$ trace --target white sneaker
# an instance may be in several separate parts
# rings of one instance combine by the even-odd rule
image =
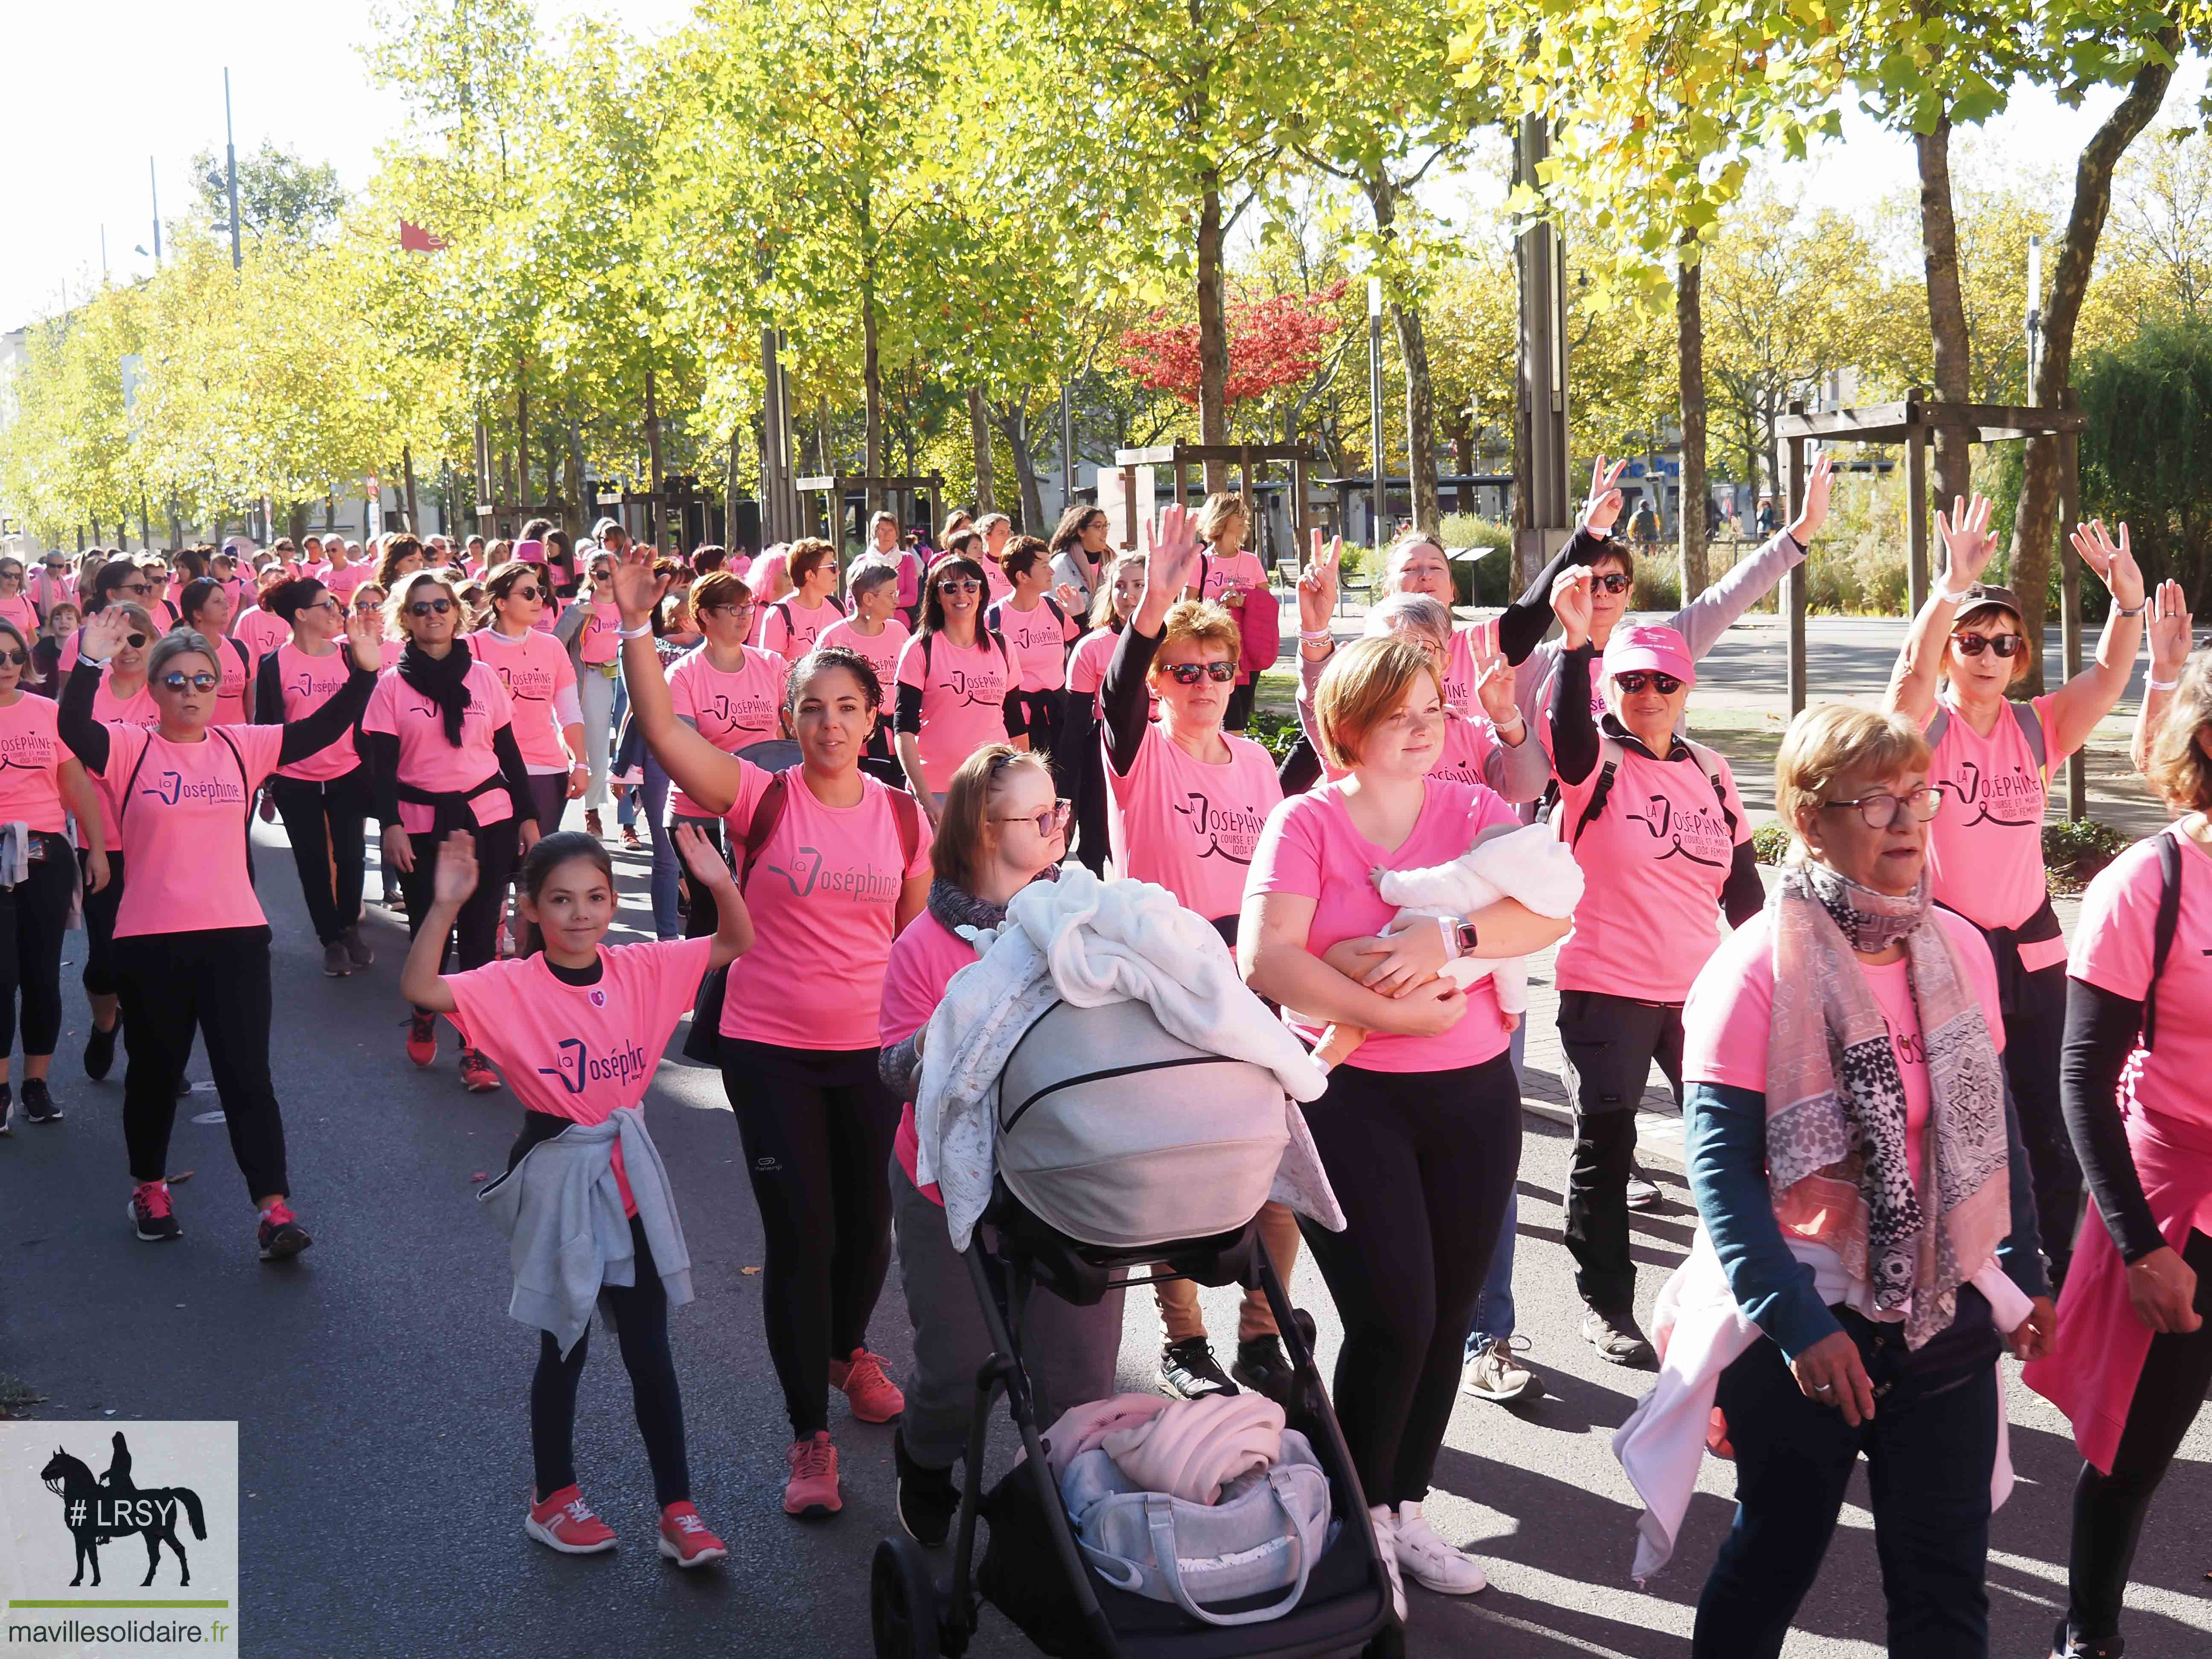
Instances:
[[[1424,1518],[1419,1503],[1402,1504],[1397,1512],[1395,1540],[1398,1561],[1404,1572],[1425,1588],[1448,1595],[1472,1595],[1486,1589],[1489,1582],[1474,1559],[1446,1543]]]
[[[1395,1615],[1401,1626],[1406,1621],[1407,1610],[1401,1569],[1397,1516],[1387,1504],[1370,1506],[1370,1513],[1375,1532],[1379,1556],[1389,1579]]]

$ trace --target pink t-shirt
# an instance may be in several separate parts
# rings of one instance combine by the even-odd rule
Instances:
[[[1573,930],[1559,946],[1555,970],[1558,987],[1663,1004],[1681,1002],[1719,939],[1719,900],[1731,868],[1735,846],[1751,840],[1750,821],[1725,760],[1715,756],[1727,811],[1735,820],[1733,836],[1708,777],[1696,757],[1663,763],[1627,748],[1601,810],[1573,844],[1587,884],[1574,914]],[[1578,784],[1562,783],[1555,818],[1563,836],[1574,833],[1603,774],[1602,763]]]
[[[1238,915],[1253,856],[1268,815],[1283,799],[1273,759],[1260,744],[1232,733],[1222,734],[1231,757],[1225,764],[1206,763],[1188,754],[1157,725],[1146,727],[1127,776],[1117,775],[1108,760],[1109,847],[1117,873],[1163,885],[1185,907],[1210,920]]]
[[[933,1014],[952,975],[978,958],[974,946],[951,932],[925,909],[893,943],[884,977],[878,1034],[878,1046],[887,1048],[922,1030]],[[921,1186],[917,1180],[918,1141],[913,1102],[904,1102],[893,1148],[903,1171],[931,1202],[943,1204],[937,1184]]]
[[[340,568],[326,562],[317,567],[313,575],[349,608],[356,589],[373,579],[374,572],[367,563],[356,561]]]
[[[912,610],[920,601],[923,567],[920,555],[911,549],[900,549],[892,557],[897,569],[897,605],[902,610]]]
[[[526,765],[534,772],[566,772],[571,765],[562,735],[557,702],[563,690],[573,690],[576,684],[575,669],[567,652],[550,635],[532,630],[519,640],[510,640],[487,628],[468,636],[472,653],[494,670],[514,706],[514,732]]]
[[[827,629],[843,620],[844,613],[835,599],[829,599],[810,610],[799,603],[795,596],[761,607],[753,642],[756,647],[793,662],[811,651]]]
[[[1011,599],[992,605],[988,613],[990,624],[1006,640],[1019,668],[1022,691],[1058,690],[1066,685],[1067,648],[1078,633],[1073,618],[1054,614],[1054,602],[1042,599],[1026,613],[1014,606]]]
[[[781,579],[787,571],[787,555],[781,550],[762,555],[752,560],[749,567],[737,569],[737,573],[747,582],[757,599],[775,584],[771,579]]]
[[[2180,903],[2174,939],[2158,983],[2156,1048],[2136,1052],[2123,1081],[2132,1103],[2150,1112],[2212,1127],[2212,1092],[2205,1085],[2212,1070],[2212,856],[2191,837],[2176,832],[2181,848]],[[2093,879],[2084,894],[2069,964],[2069,975],[2130,1000],[2144,1000],[2150,988],[2155,919],[2162,885],[2154,836],[2136,842]]]
[[[619,655],[621,620],[618,607],[611,598],[590,602],[588,613],[579,633],[579,653],[583,664],[599,666],[615,661]]]
[[[1204,568],[1199,593],[1202,599],[1218,600],[1231,589],[1265,586],[1266,571],[1257,555],[1245,549],[1231,558],[1224,559],[1209,553],[1204,555]]]
[[[118,813],[128,877],[116,916],[114,938],[266,926],[255,894],[248,859],[248,818],[255,793],[277,764],[284,728],[268,725],[210,727],[198,742],[173,743],[142,726],[112,721],[107,726],[110,754],[99,787]]]
[[[1935,750],[1928,780],[1944,797],[1942,808],[1929,825],[1927,854],[1933,897],[1984,927],[2015,927],[2028,921],[2046,900],[2047,881],[2041,837],[2047,802],[2047,773],[2041,771],[2011,711],[2003,709],[1988,737],[1978,736],[1956,705],[1946,687],[1937,706],[1949,708],[1952,714]],[[2063,937],[2020,946],[2022,969],[2033,971],[2067,959],[2067,945]],[[2031,705],[2049,740],[2053,696],[2045,696]],[[2054,751],[2046,757],[2053,769],[2066,757]]]
[[[1003,702],[1008,689],[1012,654],[988,634],[980,635],[975,647],[963,650],[941,633],[928,638],[918,635],[903,647],[898,665],[897,683],[922,690],[922,709],[917,740],[927,789],[940,793],[947,790],[958,767],[981,746],[1006,741]]]
[[[1104,676],[1119,639],[1119,633],[1102,627],[1083,635],[1069,655],[1066,673],[1066,688],[1072,694],[1091,696],[1095,712],[1103,720],[1103,706],[1099,702]],[[1158,720],[1158,700],[1147,684],[1148,720]]]
[[[887,619],[877,635],[872,637],[860,634],[851,619],[840,620],[823,630],[816,641],[817,648],[839,647],[849,650],[866,659],[877,675],[886,702],[895,700],[897,659],[912,634],[904,623],[895,617]],[[888,723],[888,708],[884,716]]]
[[[906,879],[928,873],[930,833],[921,814],[914,857],[902,863],[898,822],[888,787],[862,774],[863,799],[852,808],[824,807],[794,772],[787,777],[787,799],[781,817],[757,858],[744,897],[757,929],[754,948],[732,965],[720,1030],[726,1036],[809,1050],[857,1050],[875,1048],[884,969],[895,932],[896,911]],[[742,848],[757,799],[739,802],[727,817],[732,842]]]
[[[994,604],[1011,595],[1013,586],[1012,580],[1006,574],[1000,562],[979,552],[970,556],[983,568],[987,580],[986,603]]]
[[[290,642],[277,647],[277,666],[285,723],[296,723],[314,713],[347,683],[352,667],[349,652],[342,645],[320,656],[311,655]],[[278,776],[321,783],[343,776],[360,765],[360,759],[350,732],[313,756],[277,768]]]
[[[21,632],[27,643],[36,640],[39,629],[36,611],[29,598],[20,591],[15,594],[0,599],[0,617],[14,623]]]
[[[102,725],[127,724],[144,730],[159,726],[159,712],[146,685],[127,699],[119,699],[112,695],[109,678],[104,675],[94,693],[90,717]],[[94,793],[97,797],[104,833],[104,846],[112,853],[120,848],[119,832],[112,800],[106,789],[95,787]],[[78,845],[88,848],[90,842],[82,824],[78,828]]]
[[[443,977],[471,1040],[493,1060],[523,1107],[590,1126],[605,1122],[617,1110],[639,1109],[666,1045],[683,1013],[691,1006],[713,950],[711,937],[599,948],[602,977],[592,986],[570,986],[553,973],[540,953]],[[612,1163],[628,1214],[636,1214],[617,1141]]]
[[[21,691],[11,703],[0,707],[0,823],[23,821],[33,832],[62,834],[66,811],[59,793],[59,765],[75,757],[58,734],[58,704],[36,694]]]
[[[543,603],[538,618],[532,625],[534,630],[548,635],[552,635],[565,607],[560,599],[549,594]]]
[[[1773,986],[1772,911],[1765,909],[1718,946],[1698,976],[1684,1008],[1684,1085],[1705,1082],[1766,1092]],[[1902,958],[1892,964],[1861,966],[1888,1028],[1905,1097],[1909,1164],[1916,1185],[1919,1176],[1923,1135],[1932,1100],[1923,1031],[1911,988],[1909,963]],[[2005,1041],[1994,965],[1986,943],[1970,924],[1940,909],[1933,912],[1964,963],[1998,1052]]]
[[[1305,945],[1317,957],[1345,939],[1380,934],[1393,921],[1397,908],[1383,902],[1370,878],[1370,869],[1425,869],[1462,856],[1485,829],[1518,823],[1511,809],[1492,790],[1431,779],[1425,780],[1423,805],[1411,835],[1396,848],[1387,852],[1359,834],[1348,812],[1342,784],[1327,784],[1282,801],[1270,813],[1255,853],[1247,892],[1291,892],[1316,901]],[[1491,978],[1485,977],[1469,989],[1465,1013],[1449,1030],[1427,1038],[1376,1032],[1359,1046],[1354,1061],[1359,1069],[1392,1073],[1438,1072],[1480,1064],[1504,1051],[1509,1043]],[[1310,1040],[1317,1040],[1323,1025],[1285,1012],[1285,1019]]]
[[[397,672],[383,674],[370,696],[361,730],[397,735],[399,747],[398,776],[401,781],[428,793],[443,793],[471,791],[500,771],[493,741],[496,730],[513,722],[513,705],[496,673],[481,659],[471,662],[465,681],[470,700],[462,721],[462,744],[457,747],[447,740],[442,713],[433,701],[410,687]],[[505,788],[492,788],[473,797],[470,808],[479,826],[502,822],[513,816],[513,806]],[[434,805],[400,801],[401,826],[411,835],[431,829],[437,815]]]
[[[256,668],[263,657],[289,641],[292,636],[290,626],[275,613],[256,607],[241,614],[234,623],[233,636],[244,645]]]
[[[742,647],[743,666],[729,673],[714,668],[703,645],[685,654],[670,669],[667,678],[675,714],[688,720],[715,747],[732,755],[755,743],[781,735],[780,713],[788,671],[784,659],[750,646]],[[667,802],[669,817],[706,818],[714,816],[672,787]]]
[[[210,724],[217,725],[244,724],[249,722],[250,671],[259,660],[233,640],[218,638],[216,642],[220,678],[216,696],[216,708]]]

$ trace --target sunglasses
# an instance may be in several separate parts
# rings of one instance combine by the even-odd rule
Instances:
[[[13,648],[0,652],[0,665],[25,666],[28,659],[27,653],[21,650]]]
[[[1870,828],[1883,829],[1891,826],[1900,810],[1909,811],[1914,819],[1925,823],[1937,816],[1942,800],[1939,790],[1925,786],[1907,794],[1876,793],[1858,798],[1820,802],[1822,808],[1857,807],[1863,822]]]
[[[380,609],[384,602],[380,599],[373,598],[356,598],[352,607],[356,611],[369,611]]]
[[[1632,579],[1627,574],[1619,572],[1608,572],[1592,576],[1592,586],[1611,594],[1620,594],[1627,592],[1632,586]]]
[[[1623,691],[1631,695],[1641,695],[1649,686],[1663,696],[1671,696],[1680,689],[1683,682],[1675,677],[1654,671],[1635,671],[1614,676],[1614,684]]]
[[[196,691],[205,692],[215,689],[219,684],[219,678],[211,672],[199,672],[188,674],[182,672],[170,672],[161,678],[162,685],[173,693],[180,693],[189,687]]]
[[[982,584],[975,579],[964,577],[942,579],[937,585],[939,593],[961,593],[974,594],[981,590]]]
[[[527,586],[519,584],[509,590],[508,598],[512,599],[537,600],[543,597],[542,590],[533,586]]]
[[[343,615],[343,608],[332,596],[326,594],[305,608],[311,610],[320,610]]]
[[[1056,800],[1052,808],[1034,814],[995,818],[994,822],[1005,823],[1026,823],[1034,824],[1040,836],[1048,838],[1063,830],[1068,822],[1072,812],[1072,803],[1065,799]]]
[[[2026,641],[2019,635],[2007,634],[1990,636],[1968,632],[1953,635],[1953,642],[1962,654],[1970,658],[1980,656],[1985,649],[1992,652],[2000,659],[2011,659],[2025,648]]]
[[[143,597],[149,594],[152,591],[151,583],[141,582],[120,584],[118,591]]]
[[[419,618],[434,615],[443,616],[452,610],[452,601],[444,596],[430,599],[413,602],[409,606],[410,613]]]
[[[148,636],[143,634],[135,633],[126,636],[125,643],[131,649],[143,649],[148,641]]]
[[[1235,681],[1239,671],[1237,664],[1224,661],[1208,663],[1163,665],[1163,672],[1173,678],[1177,684],[1187,687],[1197,685],[1204,678],[1218,684],[1228,684]]]

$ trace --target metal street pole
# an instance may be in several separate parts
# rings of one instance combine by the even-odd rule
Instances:
[[[162,259],[161,229],[158,204],[158,185],[154,157],[149,155],[149,195],[152,207],[154,255],[159,268]]]
[[[224,70],[226,125],[227,186],[234,267],[234,270],[242,267],[242,252],[234,141],[232,123],[229,72],[227,66]]]
[[[2040,356],[2040,304],[2042,250],[2040,235],[2031,235],[2028,245],[2025,327],[2027,355],[2027,403],[2032,406],[2039,401],[2036,392]]]
[[[1370,532],[1373,544],[1379,548],[1385,539],[1387,476],[1384,451],[1383,384],[1381,337],[1382,283],[1378,277],[1369,278],[1368,301],[1372,463]]]
[[[1061,479],[1063,493],[1063,512],[1073,506],[1074,469],[1072,401],[1068,386],[1064,381],[1060,395],[1060,426]]]

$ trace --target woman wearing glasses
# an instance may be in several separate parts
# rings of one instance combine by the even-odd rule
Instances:
[[[1079,504],[1066,509],[1048,542],[1053,584],[1075,587],[1084,611],[1087,612],[1112,561],[1109,520],[1105,512],[1097,506]]]
[[[612,736],[618,716],[618,612],[606,589],[616,553],[603,548],[590,553],[583,587],[552,631],[568,653],[576,678],[583,729],[583,749],[579,752],[587,769],[585,803],[585,831],[596,836],[605,833],[600,812],[610,802],[609,784]],[[629,543],[627,534],[611,520],[602,520],[599,532],[616,551]],[[550,562],[539,568],[542,576],[557,583],[556,568]]]
[[[1004,641],[982,625],[986,579],[980,556],[949,553],[929,571],[920,629],[900,655],[895,730],[896,751],[910,787],[934,824],[952,775],[971,753],[989,744],[1007,742],[1012,726],[1018,722],[1018,673]],[[1024,737],[1015,746],[1028,748]]]
[[[794,587],[788,597],[767,605],[757,613],[756,645],[791,662],[805,654],[829,627],[843,619],[844,611],[836,594],[840,574],[836,551],[828,541],[808,537],[792,543],[787,555],[787,570]]]
[[[26,588],[25,566],[14,557],[0,557],[0,620],[11,623],[23,638],[29,639],[39,631],[38,611]]]
[[[1684,1003],[1698,971],[1719,942],[1718,914],[1741,927],[1765,902],[1746,811],[1724,759],[1678,735],[1695,673],[1688,645],[1673,629],[1635,625],[1615,630],[1600,659],[1592,639],[1591,572],[1571,572],[1556,592],[1555,608],[1565,631],[1549,723],[1550,748],[1560,791],[1555,821],[1585,875],[1584,892],[1556,962],[1559,1030],[1577,1131],[1567,1197],[1566,1243],[1576,1261],[1583,1337],[1611,1364],[1648,1367],[1655,1357],[1636,1320],[1627,1190],[1636,1147],[1636,1113],[1655,1059],[1680,1100]],[[1591,719],[1593,664],[1606,714]]]
[[[512,562],[500,568],[484,586],[490,619],[469,638],[472,651],[497,674],[514,705],[514,732],[528,773],[540,827],[559,826],[566,801],[581,797],[587,781],[583,720],[574,662],[557,641],[534,626],[550,592],[543,565]]]
[[[154,602],[155,585],[145,568],[127,555],[118,555],[99,566],[92,576],[85,611],[86,625],[104,610],[117,604],[134,604],[143,608],[149,618],[160,613]],[[74,668],[79,658],[85,627],[80,627],[64,641],[58,659],[58,665],[64,676]]]
[[[310,916],[323,951],[325,975],[341,978],[374,964],[374,956],[358,930],[365,872],[365,824],[374,801],[369,775],[349,730],[317,752],[281,764],[270,781],[270,793],[285,827]],[[270,611],[290,625],[291,639],[263,659],[253,680],[255,723],[283,726],[303,720],[343,690],[350,677],[350,662],[340,645],[348,635],[348,616],[338,598],[311,577],[279,584],[270,595]]]
[[[848,576],[848,598],[851,614],[823,630],[817,644],[843,647],[866,659],[884,685],[895,684],[898,658],[912,633],[900,616],[901,567],[891,559],[869,555],[855,562]],[[880,722],[870,740],[868,757],[888,765],[893,763],[889,732]]]
[[[79,588],[67,556],[49,552],[28,582],[28,596],[42,617],[50,618],[55,607],[64,603],[76,605]]]
[[[1893,674],[1886,706],[1923,727],[1932,750],[1930,783],[1948,798],[1928,838],[1928,866],[1934,901],[1979,927],[1993,954],[2006,1032],[2005,1063],[2033,1175],[2043,1245],[2054,1282],[2063,1281],[2081,1204],[2081,1181],[2063,1123],[2059,1079],[2065,1012],[2067,946],[2049,899],[2042,839],[2049,780],[2122,696],[2142,642],[2147,592],[2123,526],[2116,544],[2098,522],[2075,534],[2075,550],[2110,591],[2112,603],[2094,665],[2056,690],[2030,702],[2011,702],[2007,693],[2033,659],[2018,602],[2009,590],[1980,581],[1993,553],[1990,502],[1979,495],[1936,519],[1948,553],[1948,569],[1916,617]]]
[[[677,717],[651,637],[651,615],[666,580],[654,571],[651,549],[630,549],[612,584],[622,610],[624,668],[635,720],[689,802],[724,817],[740,850],[736,864],[757,942],[729,970],[717,1033],[720,1062],[768,1245],[763,1302],[768,1339],[792,1427],[783,1506],[791,1516],[826,1516],[842,1506],[826,1401],[832,1387],[844,1391],[860,1421],[885,1424],[903,1410],[903,1399],[864,1340],[890,1259],[890,1168],[899,1109],[879,1074],[878,1012],[892,940],[921,911],[929,886],[929,836],[912,799],[869,776],[859,765],[880,713],[882,687],[864,659],[842,649],[817,650],[792,667],[780,714],[801,752],[798,766],[772,776],[719,749]]]
[[[100,831],[111,878],[104,887],[95,887],[89,863],[91,820],[80,817],[76,825],[88,948],[82,980],[93,1018],[82,1060],[88,1078],[104,1080],[112,1066],[120,1018],[112,946],[125,873],[114,805],[107,791],[95,788]],[[130,623],[116,647],[94,694],[91,717],[103,726],[126,724],[150,729],[161,718],[147,684],[147,653],[155,634],[149,613],[134,602],[111,606]]]
[[[181,629],[196,632],[215,643],[222,659],[221,684],[216,696],[216,712],[211,723],[218,726],[246,724],[250,682],[255,660],[246,645],[228,635],[232,617],[229,595],[214,578],[203,576],[188,582],[180,593]]]
[[[461,632],[464,609],[454,585],[444,573],[423,571],[404,579],[386,611],[408,641],[396,669],[380,678],[360,724],[372,770],[385,868],[398,871],[413,938],[429,915],[434,882],[434,849],[458,830],[473,833],[481,879],[453,923],[460,972],[494,961],[504,893],[517,861],[541,833],[529,776],[513,731],[513,705],[495,670],[477,657]],[[482,1093],[500,1087],[497,1074],[463,1029],[459,1073],[465,1089]],[[418,1067],[434,1064],[437,1051],[435,1016],[414,1009],[405,1052]],[[352,626],[365,652],[381,659],[366,618],[356,616]]]
[[[124,860],[137,881],[125,883],[114,921],[113,972],[130,1036],[124,1115],[134,1189],[130,1209],[137,1237],[153,1243],[179,1237],[164,1174],[181,1077],[197,1028],[214,1075],[234,1150],[259,1215],[258,1241],[263,1261],[287,1260],[312,1243],[289,1206],[282,1118],[268,1073],[271,988],[269,925],[254,894],[249,856],[249,803],[277,766],[315,754],[345,732],[360,714],[373,684],[376,653],[364,626],[352,629],[355,670],[339,692],[303,721],[282,726],[213,725],[220,670],[213,642],[192,632],[171,633],[151,649],[146,668],[159,719],[155,729],[95,718],[103,665],[127,647],[141,625],[123,610],[111,609],[91,623],[59,710],[62,738],[95,775],[116,815]]]

